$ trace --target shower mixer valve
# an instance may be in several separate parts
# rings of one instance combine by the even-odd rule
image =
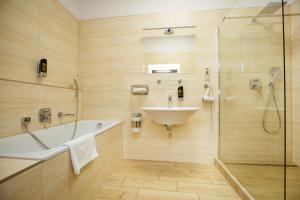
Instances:
[[[52,116],[51,111],[51,109],[49,108],[41,108],[39,111],[38,118],[39,116],[39,121],[43,123],[47,123],[45,122],[51,123],[51,114]]]
[[[249,85],[250,89],[257,90],[261,90],[262,89],[262,85],[261,80],[260,78],[253,78],[249,80]]]

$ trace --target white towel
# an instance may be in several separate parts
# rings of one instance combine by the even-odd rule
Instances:
[[[66,143],[65,145],[69,146],[71,159],[73,167],[74,172],[77,176],[78,175],[80,174],[81,167],[82,168],[97,157],[98,155],[96,147],[95,136],[92,134],[87,134],[87,135],[80,137]]]

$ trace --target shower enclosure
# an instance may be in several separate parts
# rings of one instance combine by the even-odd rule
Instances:
[[[299,23],[300,0],[284,2],[280,1],[258,0],[249,1],[245,0],[238,0],[227,13],[219,27],[219,60],[220,64],[219,79],[220,96],[219,101],[220,114],[219,123],[219,157],[226,167],[248,192],[256,199],[280,200],[285,199],[300,200],[300,120],[297,112],[300,108],[300,96],[297,92],[300,85],[296,75],[300,72],[300,43],[299,39],[300,35]]]

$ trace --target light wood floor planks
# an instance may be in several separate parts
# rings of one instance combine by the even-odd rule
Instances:
[[[142,161],[124,160],[121,167],[116,171],[112,175],[99,192],[95,200],[240,200],[240,198],[227,182],[219,170],[214,165],[202,164],[176,163],[164,162]]]

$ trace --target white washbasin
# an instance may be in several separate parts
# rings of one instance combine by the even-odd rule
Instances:
[[[185,123],[187,119],[200,109],[199,107],[175,107],[175,106],[170,108],[166,106],[153,106],[149,107],[143,107],[142,110],[144,110],[156,123],[171,126]]]

